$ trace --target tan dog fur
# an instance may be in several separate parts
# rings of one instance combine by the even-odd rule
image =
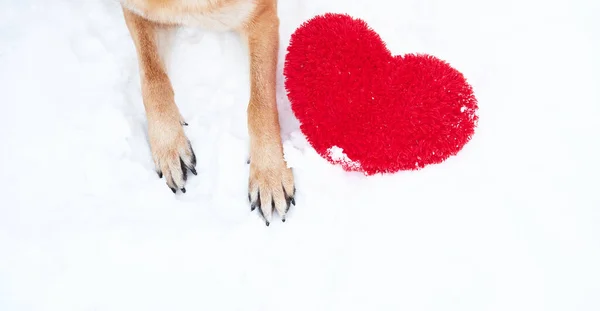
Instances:
[[[275,93],[276,71],[279,43],[279,20],[277,14],[276,0],[121,0],[126,23],[136,48],[139,63],[142,93],[148,124],[148,131],[153,158],[160,177],[164,174],[168,185],[174,192],[179,189],[185,192],[186,170],[190,170],[195,174],[195,159],[194,152],[183,130],[184,121],[175,103],[173,89],[165,68],[158,44],[159,33],[163,28],[180,25],[200,26],[221,30],[236,30],[246,39],[250,56],[250,99],[248,107],[248,127],[250,139],[250,156],[249,199],[253,209],[258,206],[268,226],[273,205],[285,222],[285,216],[295,193],[294,178],[284,159]]]

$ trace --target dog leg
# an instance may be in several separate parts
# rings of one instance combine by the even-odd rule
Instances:
[[[279,22],[275,5],[260,8],[254,19],[248,24],[243,33],[247,40],[250,57],[251,91],[248,109],[248,127],[250,139],[250,159],[249,198],[252,210],[258,207],[268,227],[271,220],[273,207],[275,208],[284,221],[287,212],[291,204],[295,204],[294,198],[295,190],[293,174],[284,159],[276,99],[276,72],[279,42]]]
[[[192,147],[183,130],[184,121],[175,103],[173,89],[160,56],[158,42],[158,34],[162,26],[147,20],[135,14],[124,8],[123,10],[126,23],[135,45],[139,63],[143,102],[144,103],[148,125],[148,133],[151,151],[157,172],[160,177],[164,176],[169,187],[175,193],[178,188],[185,193],[185,184],[187,177],[187,168],[195,175],[196,158]]]

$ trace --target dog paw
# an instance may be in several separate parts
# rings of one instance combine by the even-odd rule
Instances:
[[[250,166],[249,189],[248,197],[252,211],[258,207],[259,215],[260,213],[268,227],[270,225],[273,210],[276,210],[284,223],[287,212],[292,204],[295,205],[295,188],[292,170],[288,168],[282,157],[280,160],[264,159],[258,161],[250,160]]]
[[[197,175],[196,168],[196,157],[192,147],[183,130],[183,124],[177,121],[171,122],[158,121],[156,122],[150,122],[148,130],[152,155],[159,178],[165,177],[167,186],[175,193],[179,190],[184,193],[186,192],[185,184],[187,180],[187,170],[191,171],[195,175]]]

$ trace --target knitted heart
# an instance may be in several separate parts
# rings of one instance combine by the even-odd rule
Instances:
[[[461,73],[445,62],[429,55],[409,54],[402,56],[393,56],[379,36],[363,21],[344,14],[326,14],[315,17],[301,25],[292,36],[287,51],[284,71],[286,88],[293,112],[300,122],[300,128],[308,141],[321,156],[333,163],[339,164],[348,171],[359,171],[368,175],[418,169],[430,164],[439,163],[458,152],[472,137],[477,121],[477,101],[470,86]]]

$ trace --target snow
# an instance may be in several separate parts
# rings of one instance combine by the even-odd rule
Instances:
[[[338,164],[342,166],[342,167],[346,167],[350,169],[356,169],[360,170],[361,166],[360,162],[351,160],[345,153],[343,149],[337,146],[332,146],[327,150],[328,152],[327,154],[329,158],[334,164]]]
[[[600,2],[589,0],[558,1],[386,0],[280,0],[281,40],[278,97],[286,157],[295,172],[298,195],[285,223],[274,222],[267,228],[247,203],[247,156],[246,105],[249,97],[247,59],[243,42],[234,34],[185,29],[178,32],[171,53],[170,72],[181,111],[189,125],[185,130],[198,156],[198,175],[188,179],[187,193],[174,195],[156,175],[149,152],[134,49],[116,1],[34,0],[0,1],[0,198],[0,310],[355,310],[600,310],[600,198],[598,190],[600,171],[600,23],[596,18]],[[368,177],[346,172],[318,156],[299,131],[283,89],[282,67],[288,38],[301,22],[324,12],[340,12],[363,18],[382,36],[394,53],[421,52],[438,56],[462,71],[472,84],[480,103],[479,126],[472,141],[456,156],[420,171]]]

